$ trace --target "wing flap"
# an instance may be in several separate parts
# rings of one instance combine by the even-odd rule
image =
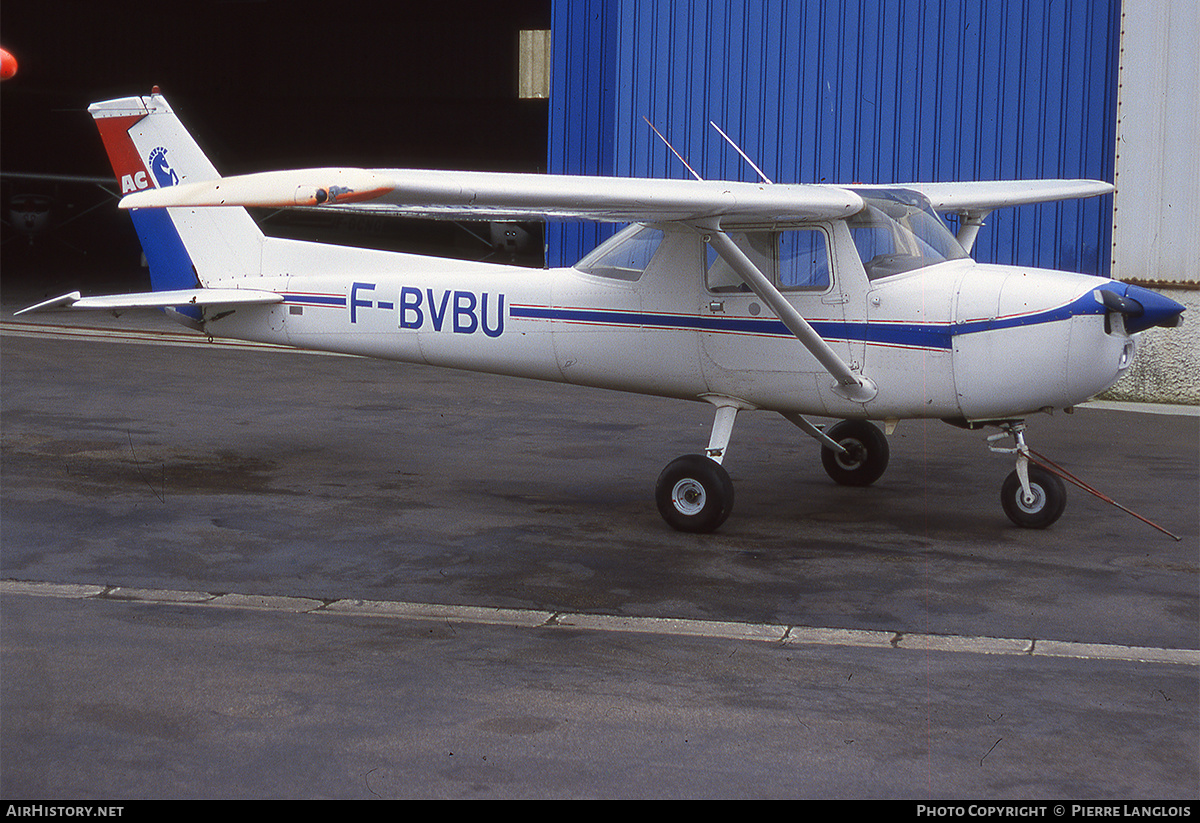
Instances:
[[[127,310],[176,307],[190,305],[258,305],[282,302],[285,298],[278,293],[261,290],[214,288],[97,296],[84,298],[78,291],[62,295],[15,312],[13,316],[60,309],[87,310]]]

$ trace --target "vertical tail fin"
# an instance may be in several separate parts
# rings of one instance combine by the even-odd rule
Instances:
[[[150,268],[151,285],[154,291],[202,287],[215,280],[260,274],[263,234],[243,207],[197,209],[182,208],[134,210],[131,215]],[[156,88],[150,96],[124,98],[94,103],[90,107],[123,194],[143,189],[219,178],[219,174]]]

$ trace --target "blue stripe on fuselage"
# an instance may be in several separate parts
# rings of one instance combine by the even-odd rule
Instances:
[[[967,334],[1049,323],[1070,319],[1075,316],[1102,314],[1106,311],[1104,306],[1096,300],[1091,290],[1071,303],[1056,308],[1032,313],[989,319],[974,320],[956,324],[954,334]]]
[[[285,303],[297,305],[325,306],[346,308],[348,299],[344,296],[324,294],[292,292],[284,292]]]
[[[950,350],[955,336],[1061,321],[1075,316],[1104,313],[1104,308],[1089,292],[1071,303],[1057,308],[1023,315],[950,324],[929,324],[877,321],[873,322],[855,322],[808,320],[813,329],[826,340],[860,341],[869,344],[940,350]],[[516,319],[538,320],[626,327],[669,328],[715,333],[792,337],[791,333],[780,320],[773,318],[743,318],[592,309],[557,308],[515,305],[510,308],[510,316]]]
[[[511,306],[509,315],[516,319],[544,320],[601,325],[632,327],[671,328],[703,332],[781,337],[792,337],[791,333],[780,320],[773,318],[740,318],[694,315],[686,315],[522,306]],[[836,321],[810,320],[810,324],[825,340],[858,340],[873,343],[947,350],[951,345],[951,334],[949,325],[937,325],[873,323],[851,323]]]

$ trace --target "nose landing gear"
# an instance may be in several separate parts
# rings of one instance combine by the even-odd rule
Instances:
[[[1054,523],[1064,511],[1066,502],[1065,485],[1058,477],[1036,466],[1029,468],[1026,483],[1029,490],[1027,494],[1018,472],[1014,470],[1006,479],[1001,489],[1001,503],[1006,514],[1013,523],[1024,528],[1045,528]]]
[[[1028,448],[1024,440],[1025,421],[1012,421],[1000,424],[1003,431],[988,438],[990,451],[1016,454],[1016,468],[1004,482],[1001,494],[1002,504],[1007,515],[1017,525],[1028,528],[1044,528],[1057,521],[1065,506],[1065,480],[1177,541],[1182,540],[1179,536],[1133,511],[1097,490],[1043,455]],[[1005,437],[1012,437],[1015,444],[1014,448],[995,447],[994,442]]]
[[[1006,514],[1013,523],[1024,528],[1040,529],[1048,527],[1058,520],[1066,506],[1066,489],[1061,479],[1050,471],[1030,462],[1030,452],[1023,437],[1026,427],[1024,421],[1015,421],[1001,424],[1002,432],[988,437],[989,449],[994,453],[1016,454],[1016,466],[1003,483],[1001,491],[1001,503]],[[1012,437],[1014,447],[1003,447],[993,444],[1007,437]]]

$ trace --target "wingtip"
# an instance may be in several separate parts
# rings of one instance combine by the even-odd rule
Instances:
[[[316,206],[366,202],[390,193],[395,187],[394,181],[387,176],[371,170],[344,168],[328,168],[255,173],[145,190],[128,194],[117,205],[124,210],[144,208],[228,206],[284,208],[300,206]]]

